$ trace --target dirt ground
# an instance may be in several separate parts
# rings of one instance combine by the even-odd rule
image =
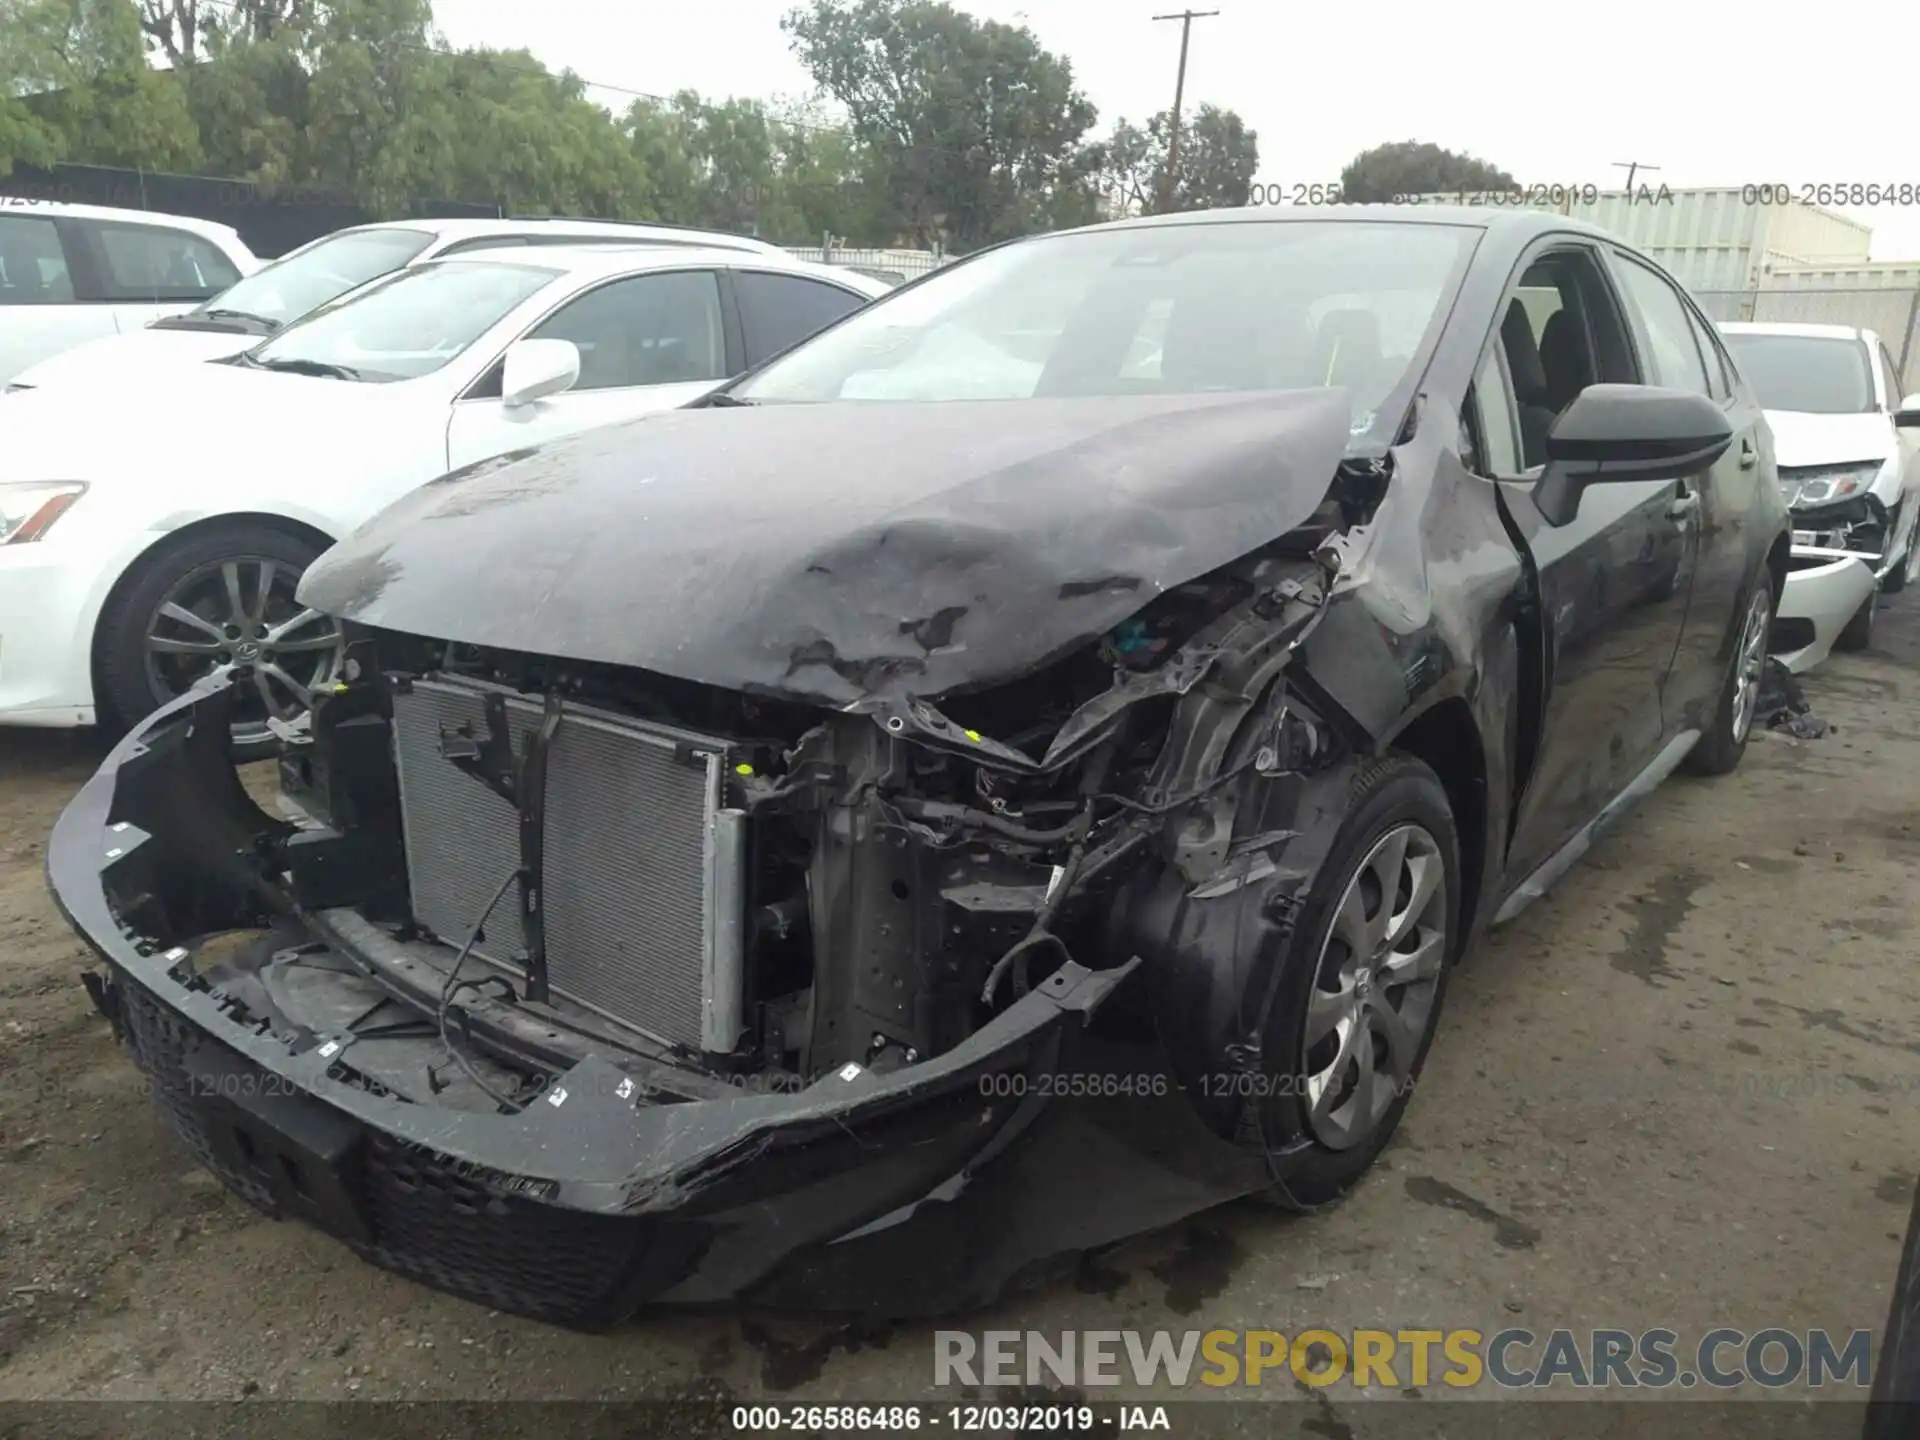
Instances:
[[[1425,1080],[1395,1147],[1347,1205],[1306,1220],[1240,1204],[1108,1254],[1083,1277],[960,1322],[970,1329],[1454,1326],[1744,1328],[1879,1328],[1920,1153],[1920,890],[1920,725],[1905,706],[1920,695],[1920,599],[1886,607],[1875,652],[1835,659],[1806,686],[1833,733],[1814,742],[1760,733],[1734,778],[1669,783],[1543,902],[1478,951],[1457,978]],[[631,1398],[695,1393],[873,1401],[926,1395],[933,1375],[930,1326],[863,1334],[789,1318],[720,1313],[643,1319],[610,1336],[584,1337],[488,1312],[372,1270],[317,1233],[257,1217],[191,1163],[77,983],[85,957],[43,890],[43,843],[58,811],[101,753],[88,736],[0,732],[0,1398]],[[1324,1399],[1307,1433],[1354,1435]]]

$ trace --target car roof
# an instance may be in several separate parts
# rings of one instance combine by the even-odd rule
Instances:
[[[26,197],[0,196],[0,213],[34,216],[100,220],[134,224],[159,225],[189,232],[233,246],[245,246],[237,229],[221,223],[167,212],[34,199]]]
[[[1351,204],[1318,206],[1249,206],[1134,217],[1081,228],[1067,233],[1193,225],[1328,221],[1462,226],[1484,230],[1523,245],[1535,235],[1572,232],[1593,236],[1633,249],[1631,241],[1601,227],[1554,212],[1521,205],[1503,206]]]
[[[600,244],[569,246],[563,244],[504,246],[437,257],[420,264],[487,263],[524,265],[568,274],[613,275],[653,270],[709,266],[766,269],[811,276],[876,296],[890,292],[890,286],[846,268],[805,261],[778,251],[748,252],[718,247],[699,247],[677,244]]]
[[[1717,327],[1725,333],[1787,336],[1810,338],[1861,340],[1869,333],[1858,327],[1832,324],[1781,322],[1724,322]]]
[[[399,228],[425,232],[450,241],[482,238],[503,234],[546,233],[633,238],[637,243],[652,235],[678,245],[706,241],[718,246],[761,253],[784,253],[770,243],[750,236],[734,235],[721,231],[650,221],[627,221],[545,216],[408,218],[348,228],[362,230]]]

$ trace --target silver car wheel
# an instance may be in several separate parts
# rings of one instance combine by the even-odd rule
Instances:
[[[339,622],[294,601],[301,572],[269,557],[233,556],[192,569],[173,584],[148,619],[144,639],[147,680],[157,703],[163,703],[205,677],[232,673],[240,684],[233,731],[237,743],[265,739],[270,719],[292,720],[307,709],[315,692],[336,679],[345,645]]]
[[[1757,585],[1749,606],[1735,658],[1734,689],[1732,698],[1731,727],[1733,741],[1737,746],[1747,738],[1757,712],[1759,694],[1767,657],[1767,646],[1772,617],[1772,594],[1770,586],[1764,580]]]
[[[1408,822],[1391,829],[1374,843],[1348,880],[1318,957],[1303,1038],[1300,1091],[1313,1135],[1328,1148],[1345,1151],[1365,1142],[1406,1087],[1435,1015],[1434,1002],[1449,946],[1446,860],[1436,840],[1425,828]]]

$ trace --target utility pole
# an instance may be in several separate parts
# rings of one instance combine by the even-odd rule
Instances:
[[[1188,9],[1178,13],[1152,16],[1155,21],[1179,20],[1183,25],[1174,103],[1170,118],[1169,148],[1166,168],[1162,183],[1159,210],[1164,213],[1172,207],[1178,172],[1178,159],[1185,72],[1187,64],[1191,25],[1193,19],[1217,16],[1219,11],[1198,12]]]
[[[1642,170],[1657,171],[1662,167],[1641,162],[1633,161],[1631,162],[1611,162],[1613,168],[1623,168],[1627,170],[1626,190],[1631,204],[1634,181],[1638,172]]]

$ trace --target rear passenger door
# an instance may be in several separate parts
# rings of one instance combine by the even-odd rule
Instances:
[[[1685,507],[1684,522],[1693,532],[1695,559],[1682,631],[1662,696],[1662,716],[1668,733],[1707,727],[1730,664],[1736,618],[1743,618],[1746,587],[1757,560],[1751,540],[1760,521],[1758,482],[1766,471],[1761,446],[1770,444],[1757,406],[1734,392],[1731,368],[1709,323],[1672,281],[1632,255],[1616,248],[1608,256],[1627,309],[1644,382],[1708,396],[1724,409],[1735,438],[1721,458],[1703,474],[1680,480],[1674,504]]]
[[[752,368],[821,331],[869,301],[865,294],[821,279],[777,271],[740,268],[729,271],[740,324],[746,368]]]
[[[50,215],[35,215],[27,205],[0,210],[0,385],[35,364],[78,343],[114,333],[114,321],[110,308],[85,302],[66,251],[60,223]]]
[[[580,353],[580,376],[571,389],[527,405],[508,407],[502,399],[503,359],[497,360],[454,405],[448,432],[448,469],[525,446],[686,404],[741,368],[737,343],[728,336],[718,274],[712,269],[652,272],[612,280],[570,298],[519,337],[568,339]]]

